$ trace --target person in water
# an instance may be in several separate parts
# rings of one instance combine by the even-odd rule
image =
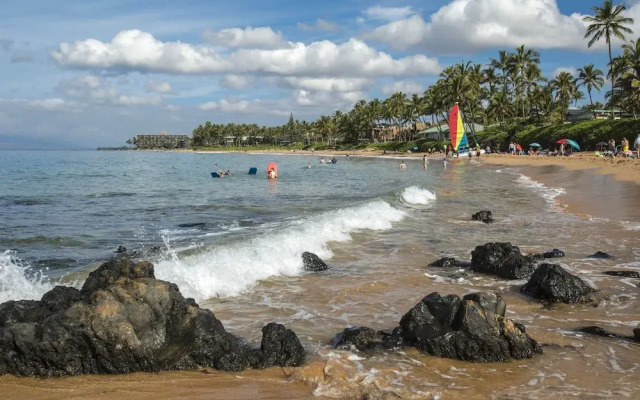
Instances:
[[[447,160],[446,156],[443,160],[444,169],[446,169],[447,165]]]
[[[268,174],[268,178],[271,179],[276,179],[277,177],[277,175],[274,168],[271,168],[271,169]]]
[[[224,175],[230,175],[230,171],[228,168],[224,173]]]
[[[423,168],[426,170],[428,166],[429,162],[426,156],[426,153],[423,157]]]
[[[403,160],[402,162],[401,160],[400,167],[398,168],[402,169],[406,169],[406,166]]]
[[[308,165],[307,169],[308,167],[309,169],[313,166],[311,166],[311,162],[309,162]]]

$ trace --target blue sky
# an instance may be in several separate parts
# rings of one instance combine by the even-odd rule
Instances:
[[[0,5],[0,117],[0,149],[23,148],[87,148],[122,145],[126,139],[142,133],[188,133],[207,120],[214,123],[249,122],[267,125],[284,124],[292,111],[296,118],[311,120],[338,109],[347,110],[359,99],[385,98],[396,90],[418,94],[436,80],[443,67],[465,60],[486,64],[501,49],[512,50],[522,44],[540,51],[544,76],[553,77],[560,70],[572,71],[591,62],[605,71],[607,56],[604,43],[587,50],[582,19],[603,1],[585,0],[448,0],[398,1],[333,0],[314,2],[274,0],[195,1],[107,0],[4,0]],[[633,39],[640,37],[640,0],[625,1],[628,16],[635,18]]]

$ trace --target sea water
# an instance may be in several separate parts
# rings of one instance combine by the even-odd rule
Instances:
[[[290,152],[283,154],[165,152],[28,151],[0,153],[0,300],[37,299],[58,283],[80,287],[87,273],[124,246],[137,258],[153,260],[157,277],[176,283],[184,295],[211,309],[230,331],[258,346],[263,325],[274,320],[294,330],[313,359],[325,363],[325,370],[343,369],[345,378],[318,377],[315,395],[335,397],[348,393],[385,389],[403,398],[453,398],[494,397],[543,398],[570,396],[638,396],[637,375],[640,370],[640,351],[635,344],[575,333],[577,327],[595,324],[628,336],[640,320],[637,280],[604,276],[605,269],[640,268],[639,221],[612,221],[568,214],[557,199],[565,193],[561,179],[557,185],[543,185],[514,168],[490,167],[466,160],[449,163],[431,162],[425,171],[421,159],[405,159],[407,169],[399,169],[399,158],[337,157],[337,164],[320,164],[320,156]],[[507,316],[523,323],[532,337],[547,345],[544,355],[514,363],[477,365],[425,356],[411,350],[390,354],[358,355],[329,348],[332,336],[346,327],[364,325],[389,332],[412,306],[432,291],[462,295],[476,291],[498,292],[507,300]],[[561,248],[568,256],[554,261],[599,289],[600,304],[545,307],[518,293],[523,281],[508,281],[463,270],[426,267],[428,263],[446,255],[467,261],[474,247],[491,241],[510,242],[526,253]],[[330,270],[320,273],[304,272],[301,255],[305,250],[315,253],[329,264]],[[487,225],[469,218],[479,210],[492,210],[495,222]],[[277,161],[280,173],[277,180],[266,179],[266,164]],[[587,257],[599,249],[616,256],[611,260],[596,260]],[[232,172],[223,178],[211,178],[211,172],[220,169]],[[258,167],[258,175],[247,175],[250,167]]]

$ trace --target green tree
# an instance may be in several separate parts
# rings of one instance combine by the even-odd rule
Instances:
[[[599,92],[601,88],[604,83],[603,72],[599,69],[595,68],[594,64],[592,63],[578,69],[578,77],[576,81],[579,87],[582,86],[586,87],[590,103],[593,108],[593,102],[591,93],[593,89],[597,90]],[[594,119],[595,117],[595,111],[594,113]]]
[[[633,32],[631,29],[625,26],[633,23],[633,19],[621,15],[626,8],[622,3],[614,6],[611,0],[606,0],[601,7],[593,7],[594,16],[587,16],[582,19],[590,23],[585,34],[585,38],[591,38],[588,43],[589,48],[600,39],[604,38],[608,46],[608,50],[610,65],[612,61],[611,38],[616,37],[625,41],[624,33],[632,34]],[[612,92],[615,85],[615,74],[610,73],[612,82]],[[612,118],[615,116],[613,111],[614,103],[611,104],[612,114]]]

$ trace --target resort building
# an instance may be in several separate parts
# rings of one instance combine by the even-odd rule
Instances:
[[[143,134],[141,135],[136,135],[135,140],[135,146],[139,149],[163,149],[184,148],[188,147],[190,140],[189,135],[165,135],[167,134],[155,135]]]

